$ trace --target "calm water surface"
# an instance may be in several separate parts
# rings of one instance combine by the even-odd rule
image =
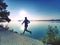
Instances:
[[[30,32],[25,32],[25,34],[23,35],[36,39],[41,39],[45,37],[46,35],[47,30],[48,32],[48,25],[51,25],[54,29],[54,26],[57,26],[59,31],[59,37],[60,35],[60,21],[31,21],[31,22],[28,27],[28,30],[32,31],[32,34],[28,33]],[[22,22],[15,21],[13,21],[9,23],[10,30],[11,29],[12,29],[20,34],[23,33],[24,29],[24,25],[20,24],[23,22],[21,21]]]

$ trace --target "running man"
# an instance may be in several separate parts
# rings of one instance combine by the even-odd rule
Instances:
[[[27,18],[26,16],[25,19],[22,24],[24,23],[25,25],[24,26],[24,30],[23,35],[25,32],[25,31],[29,32],[31,35],[32,32],[28,30],[27,29],[28,25],[30,22]]]

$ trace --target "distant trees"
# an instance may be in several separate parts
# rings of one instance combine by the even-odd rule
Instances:
[[[10,14],[10,12],[5,9],[9,6],[3,1],[5,0],[0,0],[0,22],[5,21],[10,22],[11,21],[8,17]]]
[[[56,26],[53,28],[52,26],[48,25],[48,30],[45,37],[44,36],[43,42],[49,44],[53,44],[56,40],[57,42],[58,37],[57,36],[59,32],[57,26]]]

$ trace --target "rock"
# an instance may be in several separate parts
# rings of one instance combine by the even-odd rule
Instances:
[[[8,30],[6,32],[5,30],[0,28],[0,45],[44,45],[43,42],[42,42],[38,40],[27,37],[26,36],[15,33]]]

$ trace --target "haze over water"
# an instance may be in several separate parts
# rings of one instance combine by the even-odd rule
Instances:
[[[27,29],[32,31],[32,34],[31,34],[27,32],[26,31],[24,35],[35,39],[41,39],[45,37],[48,30],[48,25],[51,25],[54,29],[54,26],[57,26],[59,31],[58,37],[59,35],[60,37],[60,21],[31,21],[31,22],[28,27],[29,28]],[[21,21],[22,22],[15,21],[11,21],[8,26],[11,28],[9,29],[12,29],[20,34],[23,33],[24,29],[24,25],[20,24],[23,22]],[[3,23],[6,25],[7,25],[7,23]]]

